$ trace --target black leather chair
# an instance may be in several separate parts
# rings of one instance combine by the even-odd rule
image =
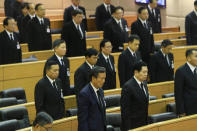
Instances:
[[[163,93],[162,98],[165,98],[174,97],[174,93],[169,93],[168,94],[164,94]]]
[[[29,118],[28,117],[28,113],[26,107],[20,106],[21,107],[16,107],[8,108],[0,110],[0,121],[3,121],[15,119],[18,120],[19,126],[20,129],[25,128],[30,126]]]
[[[119,113],[107,113],[106,115],[106,119],[107,125],[109,125],[113,126],[114,130],[115,131],[122,131],[120,130],[121,122],[121,114]]]
[[[1,98],[16,97],[17,101],[18,104],[22,104],[27,102],[26,97],[25,90],[22,88],[9,88],[11,89],[4,90],[0,92],[0,96]]]
[[[18,104],[17,103],[17,99],[15,97],[11,97],[9,98],[0,98],[0,108],[3,107],[14,105]]]
[[[77,110],[78,112],[77,108],[73,108],[66,110],[66,117],[76,116],[77,114]]]
[[[0,131],[14,131],[18,129],[20,129],[19,126],[18,121],[15,119],[11,120],[9,120],[0,122]]]
[[[119,107],[120,105],[120,99],[121,95],[117,94],[118,95],[110,95],[104,96],[104,97],[106,104],[106,108]]]
[[[156,100],[158,98],[155,96],[151,96],[149,97],[150,101],[152,100]]]
[[[175,113],[171,112],[165,112],[167,113],[156,114],[149,116],[149,122],[150,124],[153,123],[164,121],[176,118],[177,117]]]
[[[171,103],[167,104],[167,105],[166,109],[167,107],[166,111],[168,112],[172,112],[176,113],[176,103]]]

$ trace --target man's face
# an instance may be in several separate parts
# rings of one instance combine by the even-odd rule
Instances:
[[[135,52],[139,49],[140,41],[136,39],[134,39],[133,43],[128,42],[130,43],[128,44],[130,49]]]
[[[73,5],[78,6],[79,6],[80,2],[80,0],[71,0],[73,4]]]
[[[104,47],[102,47],[102,51],[105,55],[109,55],[112,51],[112,47],[111,42],[106,42]]]
[[[97,63],[98,55],[94,56],[96,55],[91,55],[93,56],[89,57],[87,55],[86,59],[88,62],[89,63],[92,65],[95,65]]]
[[[109,4],[111,4],[111,0],[104,0],[104,3],[108,5]]]
[[[23,8],[22,11],[22,12],[25,17],[28,13],[28,9],[27,8]]]
[[[73,16],[73,20],[74,20],[76,24],[81,24],[81,23],[83,19],[83,14],[78,14],[75,16]]]
[[[106,73],[99,73],[97,77],[98,78],[92,77],[92,82],[96,88],[102,88],[105,81],[106,75]]]
[[[147,9],[143,9],[141,13],[140,12],[139,17],[143,20],[147,20],[149,16],[148,11]]]
[[[140,70],[139,72],[137,71],[134,72],[135,76],[138,80],[142,82],[146,80],[147,80],[148,73],[148,69],[147,66],[142,66],[141,72]]]
[[[65,43],[61,43],[58,47],[54,47],[56,48],[54,49],[57,55],[62,57],[63,56],[66,54],[66,44]]]
[[[58,78],[59,74],[59,65],[58,64],[56,65],[52,65],[50,69],[46,71],[47,76],[48,76],[53,80],[57,78]]]
[[[168,54],[172,52],[173,45],[169,45],[166,47],[162,47],[162,51],[166,54]]]
[[[197,10],[197,5],[193,7],[195,8],[196,12]]]
[[[33,4],[29,4],[29,13],[32,15],[36,14],[35,13],[35,5]]]
[[[120,20],[123,16],[123,11],[120,9],[116,10],[116,12],[112,15],[118,20]]]
[[[150,3],[151,8],[156,8],[157,6],[157,4],[158,0],[153,0],[153,3]]]
[[[13,19],[9,19],[8,21],[8,25],[5,25],[5,29],[9,31],[10,32],[14,32],[17,26],[16,25],[16,21]]]
[[[36,14],[40,17],[42,18],[46,16],[45,15],[46,10],[44,6],[42,5],[41,4],[38,8],[38,10],[36,10]]]
[[[191,55],[187,57],[187,61],[194,66],[197,66],[197,51],[193,51]]]

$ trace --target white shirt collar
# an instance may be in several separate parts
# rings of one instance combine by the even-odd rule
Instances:
[[[39,17],[39,16],[36,15],[36,16],[41,24],[41,19],[44,23],[44,19]]]
[[[92,69],[94,65],[91,65],[86,59],[86,62],[90,68],[91,69]]]
[[[113,17],[114,19],[117,23],[118,25],[120,21],[121,24],[121,20],[122,19],[118,20],[114,17]]]
[[[55,54],[58,59],[61,64],[63,62],[60,60],[64,58],[59,56],[56,54],[56,53]]]
[[[9,32],[9,31],[5,29],[5,30],[10,38],[10,35],[11,33],[14,38],[13,33],[14,32]]]
[[[73,20],[72,20],[76,28],[77,28],[78,25],[79,27],[80,29],[80,24],[75,24],[77,23]]]
[[[135,52],[130,49],[130,47],[127,47],[131,54],[133,55]]]
[[[192,65],[188,62],[187,63],[187,64],[191,70],[193,73],[196,67]]]
[[[134,78],[140,87],[141,87],[141,83],[143,82],[140,82],[134,75]]]
[[[29,15],[31,19],[35,17],[35,13],[34,15],[29,14]]]
[[[143,25],[145,23],[146,25],[146,20],[142,20],[139,16],[139,19]]]
[[[108,5],[104,3],[103,3],[106,9],[107,9],[108,6],[110,6],[110,4]]]
[[[194,9],[195,14],[197,15],[197,11]]]
[[[92,87],[97,97],[98,100],[97,91],[100,89],[95,88],[93,84],[90,82],[90,84]]]
[[[109,57],[109,55],[107,56],[102,52],[103,57],[107,60]]]
[[[79,9],[78,6],[76,6],[72,4],[72,7],[75,9],[73,10]]]
[[[164,57],[167,55],[162,51],[162,50],[161,48],[161,51]]]
[[[52,85],[54,84],[52,83],[56,80],[53,80],[48,76],[46,74],[46,76]]]

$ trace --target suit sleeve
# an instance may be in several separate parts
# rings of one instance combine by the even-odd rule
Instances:
[[[138,35],[139,34],[137,28],[136,23],[133,23],[131,26],[131,34],[137,34]]]
[[[185,113],[184,105],[183,94],[184,82],[184,78],[183,74],[180,69],[178,69],[175,74],[175,85],[174,83],[175,87],[174,85],[175,90],[174,88],[175,93],[175,97],[176,105],[177,114],[181,114]]]
[[[70,88],[70,79],[69,75],[67,80],[66,78],[66,87]],[[70,73],[70,64],[69,60],[67,60],[69,71]],[[68,74],[67,73],[67,75],[68,75]]]
[[[28,28],[27,26],[28,30],[28,42],[29,50],[32,51],[32,48],[33,44],[32,46],[33,40],[33,27],[34,29],[32,21],[29,21],[28,24]]]
[[[96,25],[97,31],[102,30],[102,26],[100,22],[101,18],[100,17],[100,12],[98,7],[97,6],[95,15],[96,17]]]
[[[156,74],[157,68],[156,59],[154,55],[153,55],[150,60],[150,68],[149,66],[150,70],[150,77],[151,83],[157,82],[156,81]]]
[[[78,101],[78,131],[89,131],[88,126],[88,113],[89,101],[87,97],[83,94],[80,93],[78,97],[79,98]]]
[[[162,32],[162,22],[161,24],[162,20],[160,10],[158,8],[159,16],[160,14],[159,20],[160,18],[159,27],[160,28],[159,31]]]
[[[85,8],[83,8],[84,16],[86,18],[83,19],[86,32],[87,31],[88,31],[87,21],[86,12]]]
[[[85,87],[84,76],[83,74],[85,73],[80,70],[77,70],[74,75],[74,81],[75,91],[76,95],[78,95],[80,91],[83,87],[84,85]]]
[[[44,110],[44,106],[43,108],[44,104],[44,100],[45,94],[44,87],[40,85],[42,84],[38,83],[35,88],[35,92],[34,93],[35,99],[36,113],[38,113]]]
[[[124,85],[125,81],[125,72],[126,74],[125,69],[125,65],[126,63],[124,61],[124,56],[122,54],[119,56],[118,63],[118,71],[120,83],[120,87],[122,87]]]
[[[110,24],[105,24],[104,27],[104,32],[103,36],[104,34],[104,39],[112,40],[111,39],[111,33]]]
[[[67,22],[68,17],[68,14],[67,7],[64,11],[64,26],[68,21]]]
[[[189,16],[186,16],[185,23],[185,28],[186,36],[187,44],[190,45],[191,45],[191,20]]]

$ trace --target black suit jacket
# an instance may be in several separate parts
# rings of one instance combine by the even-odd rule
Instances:
[[[141,54],[142,58],[142,60],[146,62],[147,63],[149,63],[150,55],[150,53],[154,53],[154,41],[153,37],[152,26],[150,22],[146,21],[147,23],[148,29],[145,28],[140,20],[138,18],[138,20],[134,22],[131,26],[131,34],[136,34],[140,37],[140,41],[139,50]]]
[[[197,43],[197,16],[194,11],[192,12],[186,16],[185,21],[185,28],[187,43],[189,45],[196,45]]]
[[[122,52],[119,57],[118,62],[118,71],[120,83],[120,87],[122,87],[129,79],[133,77],[134,73],[133,75],[133,67],[135,63],[141,60],[141,57],[139,52],[137,50],[136,54],[137,58],[136,60],[133,55],[131,53],[128,48]]]
[[[69,60],[65,57],[63,57],[64,66],[62,66],[62,65],[59,61],[56,55],[54,55],[47,60],[48,61],[52,60],[57,62],[60,68],[59,69],[59,79],[60,79],[62,83],[63,94],[64,96],[73,95],[71,94],[70,85],[70,67]]]
[[[4,8],[5,16],[8,16],[12,17],[13,10],[12,9],[12,4],[15,3],[16,0],[5,0],[4,3]]]
[[[105,4],[103,4],[99,5],[96,9],[96,14],[95,12],[96,18],[96,27],[98,31],[101,30],[103,30],[105,23],[111,18],[111,14],[108,12],[107,11],[104,5]],[[110,5],[111,11],[112,13],[112,9],[113,11],[115,7],[112,5]]]
[[[16,1],[12,4],[12,9],[13,13],[12,11],[12,16],[16,21],[17,19],[17,17],[23,15],[22,13],[21,6],[22,8],[22,4],[23,3]]]
[[[22,34],[23,36],[22,32],[23,28],[22,23],[22,21],[25,16],[23,15],[19,15],[21,16],[18,16],[16,21],[17,21],[18,30],[19,30],[20,37],[19,40],[20,38],[20,43],[24,43],[23,37]]]
[[[48,18],[43,18],[44,20],[44,25],[41,25],[40,22],[37,17],[34,17],[33,19],[28,22],[28,41],[29,51],[35,51],[44,50],[48,50],[52,48],[52,41],[50,27],[50,22]]]
[[[56,85],[58,89],[55,89],[52,85],[49,80],[45,75],[36,85],[35,87],[35,91],[34,93],[35,99],[36,113],[38,113],[42,111],[46,112],[55,120],[63,118],[65,115],[65,109],[64,100],[62,96],[62,88],[61,81],[58,79],[56,79]]]
[[[161,18],[160,9],[158,8],[153,9],[155,10],[155,17],[153,14],[151,10],[149,10],[151,9],[147,7],[149,15],[148,21],[152,23],[152,28],[154,33],[161,33],[162,32],[161,27]]]
[[[23,43],[27,43],[28,41],[28,23],[31,19],[29,15],[27,15],[22,19],[21,26],[22,27],[20,33],[21,39]]]
[[[106,77],[105,82],[103,86],[103,87],[104,90],[108,89],[112,89],[116,88],[116,73],[115,68],[114,57],[111,55],[109,55],[109,57],[111,64],[113,67],[113,69],[111,68],[107,61],[104,57],[102,53],[101,52],[98,56],[97,64],[96,65],[103,67],[105,67],[106,71]]]
[[[127,43],[128,41],[128,26],[126,20],[125,21],[122,17],[121,21],[123,29],[123,31],[121,28],[117,23],[114,18],[112,18],[108,21],[107,21],[104,27],[104,38],[110,40],[112,44],[113,48],[112,51],[115,52],[123,51],[123,43]]]
[[[175,92],[176,110],[177,114],[181,114],[186,113],[186,115],[188,115],[197,114],[197,103],[196,105],[197,97],[197,76],[196,78],[193,72],[192,72],[187,63],[177,69],[175,75],[175,87],[174,87]]]
[[[83,36],[82,40],[80,36],[80,35],[76,27],[73,22],[74,21],[70,21],[70,22],[66,24],[63,28],[61,36],[61,38],[65,40],[67,44],[66,43],[67,49],[67,56],[71,57],[76,56],[83,56],[86,50],[86,41],[85,30],[82,24],[80,26],[82,30]]]
[[[101,96],[101,100],[103,105],[104,105],[103,107],[98,103],[98,99],[95,93],[91,84],[88,84],[80,91],[78,99],[78,131],[106,131],[106,111],[104,99],[104,93],[102,89],[99,89],[99,92]]]
[[[0,33],[0,64],[8,64],[17,63],[22,61],[22,55],[21,48],[19,42],[18,35],[16,33],[12,33],[14,34],[14,41],[10,40],[10,38],[7,33],[8,32],[4,31]]]
[[[172,81],[174,78],[174,64],[173,55],[172,53],[168,54],[168,58],[170,63],[170,66],[167,62],[167,61],[163,55],[161,51],[158,51],[158,52],[154,54],[151,58],[150,63],[150,77],[151,83],[160,82],[168,81]]]
[[[85,61],[76,71],[74,75],[74,84],[76,95],[78,95],[78,94],[81,90],[81,89],[85,87],[85,85],[89,83],[90,81],[90,77],[89,77],[91,69],[87,63]]]
[[[71,20],[72,22],[72,15],[71,14],[74,9],[73,6],[69,6],[71,7],[65,8],[64,13],[64,26],[67,22],[68,24]],[[78,8],[83,11],[84,17],[85,17],[82,22],[83,25],[86,31],[88,30],[87,25],[86,11],[84,7],[80,6]]]
[[[149,96],[147,85],[145,84],[146,95],[137,82],[134,78],[132,78],[128,81],[127,81],[122,89],[121,94],[121,102],[120,100],[121,106],[121,116],[122,120],[121,125],[121,130],[123,131],[127,131],[127,130],[136,128],[142,126],[146,125],[147,123],[148,112]]]

